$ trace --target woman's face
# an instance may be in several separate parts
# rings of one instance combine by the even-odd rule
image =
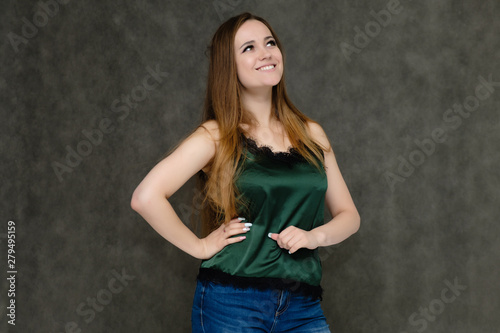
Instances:
[[[275,40],[266,25],[259,21],[255,20],[248,20],[239,28],[235,36],[235,58],[238,78],[245,89],[249,90],[267,87],[272,87],[278,84],[282,78],[283,68],[281,51],[277,46]]]

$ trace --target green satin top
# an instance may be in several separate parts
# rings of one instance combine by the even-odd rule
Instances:
[[[242,135],[243,141],[243,153],[246,157],[239,162],[241,170],[235,183],[243,197],[247,202],[248,208],[240,207],[238,216],[253,224],[250,230],[245,235],[245,240],[227,246],[213,257],[202,262],[201,267],[215,269],[235,276],[246,277],[259,277],[288,279],[306,283],[313,286],[320,286],[322,270],[317,250],[301,249],[292,254],[278,246],[277,242],[268,237],[268,233],[279,233],[289,226],[295,226],[304,230],[310,230],[324,223],[324,202],[327,185],[327,179],[323,168],[319,170],[308,162],[293,148],[286,152],[274,152],[268,147],[258,147],[255,141]]]

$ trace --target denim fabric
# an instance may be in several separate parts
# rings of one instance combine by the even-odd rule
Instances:
[[[279,333],[283,332],[298,333],[330,333],[329,328],[320,305],[320,301],[299,295],[286,290],[268,290],[264,291],[253,289],[239,289],[229,286],[206,281],[198,281],[193,302],[192,315],[192,333],[235,333],[260,332]]]

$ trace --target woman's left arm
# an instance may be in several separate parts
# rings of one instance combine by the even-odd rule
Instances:
[[[301,248],[314,249],[321,246],[328,246],[340,243],[356,232],[357,232],[360,226],[360,216],[355,206],[346,184],[342,176],[329,141],[324,131],[318,123],[309,123],[309,127],[312,138],[322,145],[328,148],[324,155],[324,162],[327,178],[328,186],[325,198],[325,203],[333,218],[328,222],[323,225],[308,231],[303,230],[296,227],[289,227],[278,234],[271,234],[270,237],[277,241],[278,245],[282,248],[288,249],[291,254]]]

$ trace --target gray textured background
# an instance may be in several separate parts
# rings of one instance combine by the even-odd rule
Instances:
[[[40,14],[41,6],[35,1],[2,1],[0,93],[1,123],[1,279],[0,330],[16,332],[140,332],[190,332],[190,312],[199,262],[166,243],[129,205],[132,191],[156,162],[200,121],[207,68],[205,49],[216,28],[229,17],[248,10],[269,20],[285,46],[287,83],[292,99],[305,114],[320,122],[333,142],[338,161],[362,217],[361,231],[340,245],[322,250],[324,299],[323,307],[334,332],[500,332],[500,253],[499,236],[500,85],[476,92],[481,77],[500,82],[499,1],[403,0],[379,32],[370,11],[379,12],[393,2],[384,0],[336,1],[96,1],[67,1],[49,14]],[[16,221],[17,245],[16,327],[6,324],[6,236],[8,220]],[[182,220],[188,222],[194,183],[190,182],[171,199]],[[455,103],[480,101],[473,112],[451,123],[443,120]],[[58,178],[53,165],[66,164],[68,149],[78,149],[88,155]],[[415,140],[427,142],[440,127],[445,137],[428,156],[419,151]],[[140,86],[150,67],[166,72],[146,95]],[[108,131],[90,145],[84,133],[95,133],[100,123]],[[455,296],[447,289],[447,282],[464,286],[448,304],[439,299]],[[356,37],[356,29],[372,29],[369,44]],[[24,27],[26,37],[22,43],[24,25],[35,20],[40,27],[35,32]],[[359,48],[349,56],[342,52],[341,42]],[[410,158],[417,165],[413,170],[399,165]],[[114,278],[123,272],[128,276],[122,283]],[[98,298],[95,310],[86,303]],[[420,313],[430,306],[428,317]]]

